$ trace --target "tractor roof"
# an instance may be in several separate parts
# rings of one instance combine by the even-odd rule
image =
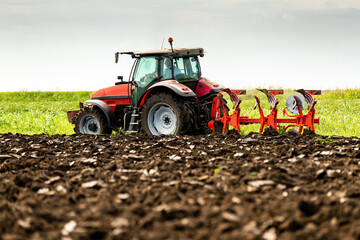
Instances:
[[[155,55],[167,56],[172,55],[185,57],[183,56],[199,56],[203,57],[204,56],[204,52],[203,48],[174,48],[173,51],[170,49],[161,49],[145,51],[125,52],[120,53],[123,54],[130,54],[134,57],[147,56],[157,56]]]

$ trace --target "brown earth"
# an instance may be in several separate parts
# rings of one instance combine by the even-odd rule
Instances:
[[[270,131],[262,135],[253,133],[247,136],[232,134],[226,136],[216,135],[156,137],[143,136],[64,136],[4,134],[0,135],[0,239],[200,239],[360,239],[360,138],[325,137],[307,133],[302,136],[292,135],[277,135]]]

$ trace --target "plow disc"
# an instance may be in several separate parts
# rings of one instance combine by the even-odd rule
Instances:
[[[222,89],[227,93],[228,93],[234,105],[234,111],[232,114],[228,115],[226,110],[224,101],[219,93],[213,100],[211,114],[211,121],[209,121],[208,126],[215,133],[215,125],[219,125],[222,126],[222,133],[225,134],[231,125],[239,133],[241,129],[241,125],[256,124],[260,124],[259,132],[262,133],[265,128],[270,127],[278,131],[278,125],[286,131],[288,128],[298,128],[298,134],[302,133],[304,126],[315,133],[315,124],[319,124],[319,118],[315,118],[315,109],[316,99],[312,96],[321,94],[321,91],[315,90],[308,90],[300,89],[295,91],[298,92],[290,96],[287,100],[286,106],[283,110],[283,116],[288,118],[278,118],[278,111],[277,106],[279,101],[276,97],[277,94],[283,94],[283,90],[275,90],[257,89],[266,95],[271,108],[271,113],[266,116],[265,115],[261,106],[259,98],[255,96],[256,103],[254,109],[258,108],[260,116],[259,118],[251,118],[247,116],[241,116],[241,111],[240,104],[242,100],[237,95],[238,92],[242,92],[245,90],[238,90],[232,91],[229,89]],[[308,109],[307,113],[304,112],[306,104],[308,105]],[[287,124],[286,126],[282,126],[279,124]]]

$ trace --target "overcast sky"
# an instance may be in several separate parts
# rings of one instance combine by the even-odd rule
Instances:
[[[0,91],[39,90],[63,91],[82,90],[94,90],[113,85],[118,75],[123,75],[127,79],[133,60],[128,56],[122,56],[118,65],[114,61],[114,52],[119,51],[131,51],[156,49],[160,48],[164,38],[174,37],[174,47],[203,47],[206,55],[201,59],[203,76],[228,87],[237,88],[272,87],[318,89],[351,88],[360,87],[360,0],[354,0],[176,0],[169,1],[159,0],[34,0],[0,0]],[[163,47],[168,47],[166,40]]]

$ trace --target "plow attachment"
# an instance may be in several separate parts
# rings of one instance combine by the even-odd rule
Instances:
[[[278,111],[277,106],[279,102],[275,95],[284,94],[283,90],[276,90],[256,89],[258,90],[266,95],[271,107],[271,112],[266,117],[261,106],[259,98],[255,96],[256,103],[254,109],[258,108],[260,116],[259,118],[251,118],[247,116],[241,116],[241,111],[240,104],[242,100],[238,97],[237,93],[245,91],[243,90],[238,90],[222,89],[227,93],[228,93],[234,105],[234,112],[229,115],[226,109],[224,101],[221,94],[214,98],[213,101],[211,113],[211,121],[208,122],[208,127],[214,132],[220,127],[223,134],[225,134],[231,125],[239,133],[241,129],[241,125],[256,124],[260,124],[260,128],[259,132],[262,133],[265,128],[270,127],[277,130],[279,126],[285,131],[290,128],[298,128],[298,134],[302,133],[304,126],[315,133],[315,124],[319,124],[319,118],[315,118],[315,108],[316,100],[312,95],[320,95],[322,91],[314,90],[306,90],[300,89],[295,91],[298,93],[293,94],[287,99],[286,106],[283,110],[283,116],[288,118],[278,118]],[[305,114],[305,105],[308,105],[308,109]],[[282,126],[279,124],[287,124],[287,126]]]

